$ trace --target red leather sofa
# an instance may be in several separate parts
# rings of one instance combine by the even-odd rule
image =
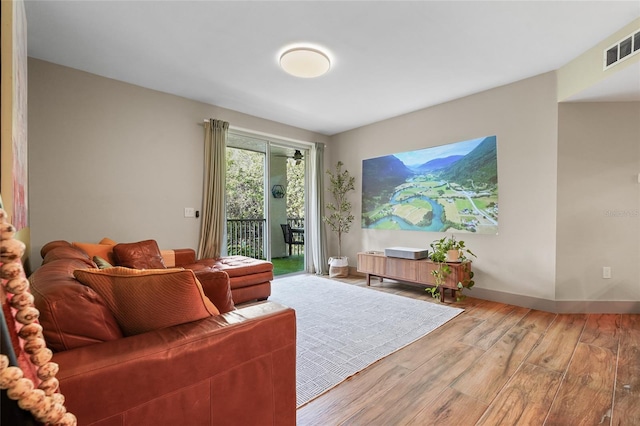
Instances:
[[[69,242],[61,240],[49,242],[42,247],[41,254],[43,259],[51,248],[72,245],[86,252],[91,260],[96,253],[101,255],[107,260],[115,265],[120,265],[140,269],[150,268],[181,267],[198,271],[208,270],[223,271],[228,275],[234,303],[238,304],[253,300],[266,300],[270,295],[273,276],[273,263],[244,256],[229,256],[213,259],[196,259],[196,252],[192,249],[160,250],[155,240],[148,240],[132,243],[123,243],[119,244],[105,237],[99,244]]]
[[[234,306],[227,272],[216,271],[206,265],[198,271],[180,271],[196,276],[204,293],[220,312],[200,319],[125,337],[115,316],[99,294],[75,278],[79,270],[100,273],[87,253],[68,244],[48,244],[43,249],[44,263],[29,278],[35,306],[40,312],[39,321],[48,347],[54,351],[53,362],[59,364],[58,378],[67,409],[76,415],[80,425],[120,426],[133,425],[294,425],[296,421],[295,368],[296,348],[296,323],[294,310],[272,302],[262,302],[238,309]],[[177,251],[176,260],[186,253]]]

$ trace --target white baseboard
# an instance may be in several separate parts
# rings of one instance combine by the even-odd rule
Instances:
[[[554,313],[601,313],[624,314],[636,314],[640,313],[640,301],[600,301],[578,300],[573,301],[567,300],[553,300],[545,299],[474,287],[474,288],[465,292],[467,296],[485,300],[489,300],[512,305]],[[350,267],[350,275],[366,277],[366,275],[357,271],[357,267]]]
[[[474,288],[466,292],[468,296],[534,309],[556,313],[604,313],[635,314],[640,313],[640,301],[600,301],[578,300],[574,301],[566,300],[550,300],[480,288]]]

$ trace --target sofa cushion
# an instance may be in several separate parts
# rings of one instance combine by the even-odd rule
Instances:
[[[101,244],[78,242],[72,242],[73,246],[81,249],[87,253],[90,258],[97,256],[107,260],[108,262],[112,263],[114,262],[113,251],[115,245],[105,244]]]
[[[61,245],[48,250],[45,255],[43,261],[43,265],[53,261],[58,260],[64,259],[69,260],[79,260],[85,263],[87,267],[95,268],[96,266],[91,259],[84,251],[77,248],[71,245],[63,246],[65,245]]]
[[[218,310],[204,294],[201,285],[191,270],[175,269],[166,269],[138,270],[121,267],[115,267],[108,269],[82,269],[74,271],[74,276],[81,282],[93,289],[102,297],[116,319],[124,334],[128,336],[197,320],[210,316],[220,314]]]
[[[273,264],[268,261],[238,255],[234,255],[213,259],[201,259],[196,262],[202,267],[209,267],[215,270],[227,272],[230,278],[262,273],[272,273],[273,269]],[[184,267],[191,269],[191,265]]]
[[[59,352],[103,342],[120,339],[123,335],[116,320],[100,296],[90,288],[78,282],[74,277],[74,269],[89,268],[89,259],[75,258],[57,258],[49,261],[37,269],[29,278],[35,306],[40,311],[39,322],[43,328],[44,337],[48,347],[55,352]],[[47,253],[47,258],[52,257],[56,250],[70,250],[86,256],[83,252],[70,246],[66,247],[59,247]]]
[[[166,269],[158,244],[155,240],[146,240],[133,243],[121,243],[114,246],[113,250],[115,265],[138,269]]]
[[[72,246],[70,245],[72,244],[67,241],[63,240],[55,240],[46,244],[41,248],[40,253],[42,258],[44,259],[44,258],[49,251],[57,247],[64,246]]]

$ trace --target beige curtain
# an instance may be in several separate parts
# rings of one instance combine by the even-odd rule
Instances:
[[[327,241],[324,223],[322,219],[324,211],[324,156],[324,144],[320,143],[315,143],[311,150],[310,172],[309,174],[311,182],[310,187],[310,195],[308,198],[310,204],[308,225],[311,243],[308,248],[310,255],[311,262],[307,262],[308,268],[307,272],[314,273],[318,275],[324,275],[328,274]]]
[[[226,146],[229,123],[221,120],[210,119],[205,125],[204,170],[202,221],[198,251],[198,258],[217,258],[222,255],[225,242],[225,206],[226,164]]]

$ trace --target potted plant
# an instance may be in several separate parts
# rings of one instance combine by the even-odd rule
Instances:
[[[348,268],[348,258],[342,256],[342,235],[349,232],[350,226],[355,217],[351,214],[351,204],[347,198],[347,193],[355,189],[354,186],[355,178],[351,176],[347,170],[342,170],[343,163],[338,161],[335,168],[335,174],[328,170],[326,172],[330,177],[330,185],[328,189],[334,200],[326,205],[326,209],[331,213],[327,216],[323,216],[323,220],[330,226],[332,231],[336,233],[338,238],[338,256],[329,258],[329,262],[330,268],[329,273],[331,277],[347,277],[349,273]]]
[[[451,268],[446,262],[460,262],[463,264],[464,278],[457,283],[456,300],[458,301],[462,300],[466,297],[463,293],[463,288],[472,288],[475,283],[473,280],[474,273],[470,269],[470,262],[467,255],[477,257],[471,250],[467,248],[463,240],[458,240],[452,235],[449,237],[444,237],[438,240],[433,241],[430,245],[432,251],[430,255],[431,260],[437,264],[437,268],[430,272],[434,277],[435,287],[428,288],[425,290],[437,299],[440,295],[440,290],[451,272]]]

